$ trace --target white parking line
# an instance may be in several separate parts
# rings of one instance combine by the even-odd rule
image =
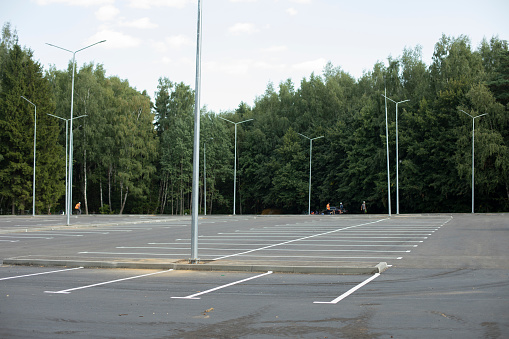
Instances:
[[[18,235],[20,236],[0,236],[0,237],[5,238],[14,238],[25,239],[23,238],[32,239],[53,239],[53,237],[45,237],[29,236],[24,236]]]
[[[45,293],[60,294],[68,294],[72,291],[94,287],[113,283],[123,281],[139,278],[167,272],[173,271],[173,269],[168,269],[170,270],[156,272],[137,276],[120,279],[90,285],[73,288],[65,290],[57,291],[45,291]]]
[[[272,271],[268,271],[267,273],[262,274],[248,278],[234,282],[214,288],[201,292],[184,297],[172,297],[170,298],[177,299],[201,299],[196,297],[205,294],[221,289],[237,284],[254,279],[274,273]]]
[[[322,302],[316,301],[313,303],[322,304],[335,304],[337,303],[351,294],[360,288],[365,285],[379,276],[380,276],[380,273],[376,273],[371,277],[367,279],[363,282],[354,287],[343,294],[337,298],[329,302]]]
[[[320,236],[327,235],[332,233],[341,231],[349,229],[354,227],[358,227],[371,224],[380,222],[388,219],[381,219],[375,221],[357,225],[350,226],[330,231],[313,235],[296,239],[276,244],[266,246],[256,249],[254,249],[247,251],[235,254],[229,255],[224,256],[213,259],[214,260],[218,260],[241,255],[253,252],[270,248],[277,246],[284,245],[293,242],[312,238]]]
[[[32,276],[49,274],[54,273],[73,270],[81,269],[84,267],[76,267],[78,268],[73,268],[60,270],[54,271],[45,272],[30,274],[17,276],[2,278],[0,278],[0,280],[6,280],[19,278]]]

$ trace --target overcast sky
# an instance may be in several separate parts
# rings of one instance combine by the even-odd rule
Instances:
[[[423,62],[430,64],[435,44],[443,34],[456,37],[462,34],[470,37],[474,50],[484,38],[497,37],[509,40],[509,0],[459,1],[437,0],[418,1],[324,0],[202,0],[203,27],[201,104],[216,112],[234,109],[243,101],[252,106],[256,97],[263,94],[270,81],[276,86],[290,77],[298,89],[302,77],[308,78],[312,72],[321,76],[325,64],[330,61],[356,78],[371,70],[377,61],[387,62],[388,56],[399,57],[405,47],[422,46]],[[64,70],[73,54],[45,45],[49,43],[74,51],[101,40],[108,41],[75,54],[78,66],[91,62],[103,64],[108,76],[116,75],[140,91],[146,90],[153,100],[159,77],[167,77],[174,82],[182,82],[194,88],[196,53],[197,0],[0,0],[0,25],[9,22],[17,30],[20,44],[33,49],[35,58],[46,68],[52,65]]]

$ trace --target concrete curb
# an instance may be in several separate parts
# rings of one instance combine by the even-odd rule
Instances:
[[[8,258],[3,260],[3,265],[40,266],[46,266],[53,267],[58,266],[73,267],[96,268],[113,268],[136,269],[154,269],[163,270],[167,269],[182,270],[205,271],[253,272],[264,272],[271,271],[277,273],[319,274],[336,274],[365,275],[385,272],[388,267],[387,263],[382,262],[372,267],[363,266],[355,267],[311,266],[300,266],[296,265],[290,266],[282,265],[263,265],[241,264],[221,264],[220,262],[199,264],[166,263],[158,262],[138,262],[73,260],[47,259]]]

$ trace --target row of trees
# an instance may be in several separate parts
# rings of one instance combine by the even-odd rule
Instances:
[[[431,66],[424,65],[420,48],[405,49],[399,58],[388,58],[388,66],[380,62],[358,79],[329,63],[321,75],[311,74],[297,89],[290,78],[276,87],[269,83],[265,92],[256,99],[253,108],[241,102],[235,111],[216,113],[201,109],[201,174],[203,183],[203,164],[206,160],[207,213],[232,213],[233,203],[234,126],[220,117],[233,121],[254,120],[238,126],[237,213],[260,213],[267,208],[287,213],[303,213],[308,209],[309,140],[300,135],[325,137],[313,142],[312,210],[320,210],[328,203],[343,204],[352,212],[358,211],[363,200],[367,202],[370,212],[388,212],[384,90],[394,101],[411,100],[399,106],[399,169],[400,209],[402,213],[431,212],[469,212],[471,199],[471,119],[459,110],[475,115],[489,113],[476,121],[475,168],[476,211],[507,211],[509,207],[509,55],[507,42],[496,38],[486,40],[474,51],[465,35],[456,38],[444,36],[436,44]],[[187,85],[161,76],[153,104],[148,95],[132,88],[126,80],[107,76],[103,65],[85,64],[76,73],[74,116],[87,115],[74,121],[74,203],[81,201],[85,213],[154,213],[185,214],[191,209],[194,91]],[[50,113],[65,118],[69,116],[72,64],[65,71],[52,68],[45,72],[29,50],[19,46],[16,35],[7,24],[3,30],[0,53],[0,207],[4,214],[27,210],[31,204],[34,111],[20,96],[28,98],[37,105],[37,141],[36,208],[38,213],[52,213],[64,208],[65,149],[65,123],[46,114]],[[395,193],[395,105],[388,101],[391,190]],[[199,203],[203,207],[203,184]]]

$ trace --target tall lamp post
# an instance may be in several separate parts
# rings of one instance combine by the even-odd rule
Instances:
[[[308,199],[308,215],[310,215],[311,209],[310,210],[311,198],[311,180],[312,166],[311,168],[312,162],[312,141],[318,139],[325,137],[323,136],[313,138],[309,138],[309,137],[300,133],[297,133],[300,135],[310,140],[310,160],[309,179]]]
[[[206,192],[206,142],[204,142],[204,153],[203,157],[204,167],[204,204],[204,215],[207,215],[207,211]],[[213,138],[210,138],[210,140],[213,140]]]
[[[68,162],[68,123],[71,119],[67,119],[51,114],[48,113],[47,115],[63,120],[66,122],[65,132],[66,134],[66,165]],[[71,209],[69,205],[68,194],[68,170],[67,165],[65,166],[66,170],[65,178],[66,184],[66,189],[65,210],[65,214],[67,215],[69,214]],[[78,119],[86,116],[88,115],[83,115],[76,117],[72,119]]]
[[[396,105],[396,181],[397,181],[396,185],[397,211],[397,215],[399,215],[399,164],[399,151],[398,147],[399,143],[398,138],[398,104],[410,101],[409,99],[397,102],[388,97],[384,96],[385,98],[395,103]]]
[[[386,88],[385,86],[384,92],[386,93],[383,95],[385,99],[385,114],[386,134],[386,143],[387,163],[387,171],[388,191],[388,212],[389,218],[391,215],[391,205],[390,184],[390,176],[389,155],[389,149],[388,128],[388,120],[387,103]],[[385,81],[385,76],[384,78],[384,83]]]
[[[250,121],[255,119],[250,119],[235,123],[235,122],[229,120],[219,116],[219,118],[220,118],[235,125],[235,140],[234,159],[234,191],[233,210],[233,215],[235,215],[236,199],[236,182],[237,154],[237,125]]]
[[[33,151],[34,155],[33,156],[33,201],[32,212],[32,216],[35,216],[35,194],[36,174],[36,127],[37,123],[36,114],[36,105],[29,100],[23,96],[20,96],[29,103],[34,106],[34,132]]]
[[[475,124],[475,119],[488,114],[489,113],[480,114],[482,115],[473,116],[470,114],[462,110],[459,110],[462,112],[466,114],[472,118],[472,209],[471,213],[474,213],[474,142]]]
[[[75,51],[72,51],[52,44],[46,43],[47,45],[69,52],[73,54],[72,65],[73,63],[72,77],[71,100],[70,123],[69,135],[69,139],[70,147],[69,145],[68,181],[68,192],[67,201],[69,212],[71,212],[72,204],[72,173],[73,151],[73,109],[74,103],[73,99],[74,95],[74,90],[75,68],[75,57],[76,53],[98,44],[107,41],[103,40],[90,45]],[[67,225],[70,225],[70,214],[72,213],[67,213]]]
[[[200,101],[201,79],[201,51],[202,37],[201,33],[202,25],[202,14],[201,1],[198,0],[197,31],[196,67],[195,88],[194,122],[193,158],[192,191],[191,232],[191,257],[189,261],[191,263],[199,263],[198,252],[198,221],[199,199],[199,161],[200,139]]]

